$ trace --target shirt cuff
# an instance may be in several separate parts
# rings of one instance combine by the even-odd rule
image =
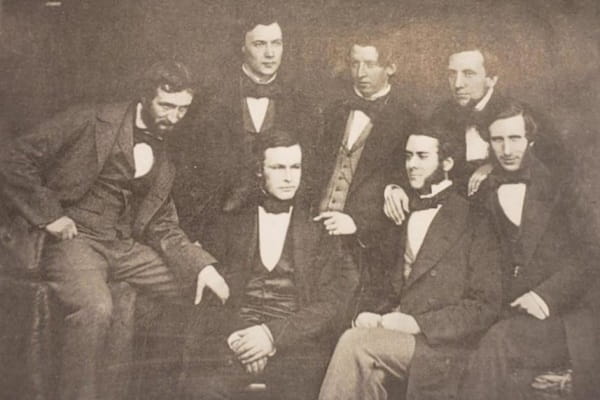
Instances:
[[[549,308],[545,301],[536,293],[533,291],[528,292],[530,293],[546,317],[550,316]]]
[[[221,276],[214,267],[213,265],[206,265],[198,274],[198,282],[205,286],[209,283],[211,283],[215,282],[220,279],[224,279]]]
[[[276,354],[276,350],[273,336],[270,330],[266,324],[260,324],[261,327],[272,343],[273,349],[268,355],[270,357]]]

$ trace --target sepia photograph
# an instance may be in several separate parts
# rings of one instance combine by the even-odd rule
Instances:
[[[599,0],[0,0],[0,400],[600,400],[600,18]]]

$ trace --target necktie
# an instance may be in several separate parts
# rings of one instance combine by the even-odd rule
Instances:
[[[242,97],[263,98],[265,97],[271,99],[278,97],[281,93],[281,88],[277,80],[267,84],[258,84],[254,82],[248,77],[244,76],[241,82],[241,89]]]
[[[436,208],[444,203],[453,190],[452,187],[448,187],[435,195],[431,197],[426,197],[424,198],[420,196],[414,191],[409,202],[411,212],[424,210],[429,209]]]
[[[350,109],[362,111],[364,113],[373,121],[380,113],[387,102],[389,95],[384,96],[373,100],[367,100],[363,98],[356,95],[353,95],[348,101],[347,103]]]
[[[274,197],[268,194],[264,194],[261,199],[260,204],[264,209],[268,213],[272,214],[276,214],[287,213],[290,209],[293,204],[293,199],[289,200],[281,200]]]

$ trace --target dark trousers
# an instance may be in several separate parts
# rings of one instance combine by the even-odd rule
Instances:
[[[248,373],[229,348],[226,342],[229,335],[235,331],[252,325],[238,318],[234,309],[223,307],[209,307],[204,309],[201,317],[191,324],[184,353],[186,361],[183,383],[184,399],[219,400],[241,398],[247,391],[248,385],[254,383],[264,383],[271,394],[278,400],[292,399],[297,400],[307,400],[316,399],[322,378],[331,353],[332,344],[308,341],[294,345],[290,348],[278,349],[275,355],[269,358],[265,369],[261,375],[255,376]]]
[[[462,384],[460,400],[524,400],[530,398],[532,390],[530,386],[533,379],[541,370],[554,367],[566,363],[568,359],[568,352],[563,321],[559,318],[549,318],[545,320],[539,320],[529,315],[519,315],[502,320],[493,326],[482,339],[477,350],[471,356],[467,372]]]
[[[98,362],[105,347],[105,341],[112,314],[112,300],[107,281],[126,281],[134,287],[143,289],[158,296],[177,298],[180,292],[172,274],[159,256],[154,250],[131,239],[115,240],[101,240],[81,233],[73,239],[48,243],[44,251],[44,264],[48,281],[66,312],[63,328],[62,358],[60,375],[59,396],[60,400],[94,400],[98,398],[97,389]]]

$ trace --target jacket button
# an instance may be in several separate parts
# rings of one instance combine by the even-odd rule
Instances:
[[[436,270],[432,270],[431,272],[430,270],[430,276],[434,277],[437,276],[437,272]]]

